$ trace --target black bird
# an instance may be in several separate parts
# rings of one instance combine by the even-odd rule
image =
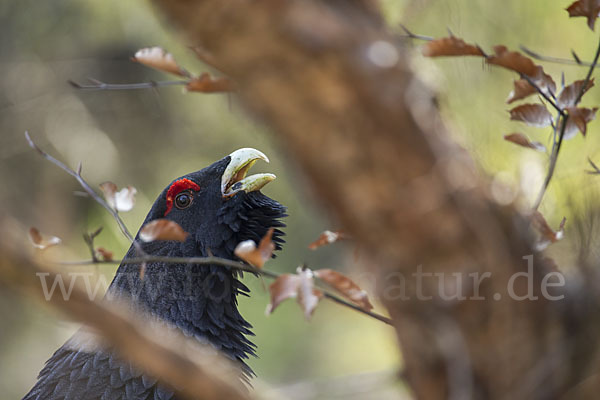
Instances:
[[[285,207],[261,193],[260,189],[276,177],[271,174],[257,174],[245,177],[248,170],[259,158],[268,161],[266,156],[257,150],[248,148],[238,150],[208,167],[175,180],[157,198],[144,222],[165,218],[175,221],[190,234],[185,242],[161,241],[142,243],[136,239],[146,253],[153,255],[183,257],[199,257],[212,255],[235,260],[234,249],[239,242],[250,239],[258,242],[270,228],[286,226],[279,220],[286,216]],[[140,265],[121,263],[106,295],[108,300],[125,296],[137,307],[179,329],[187,336],[209,343],[240,364],[242,377],[250,377],[253,373],[243,360],[254,354],[255,345],[245,336],[252,335],[251,326],[238,312],[237,295],[248,295],[249,289],[239,281],[237,272],[220,266],[204,265],[148,263],[144,275],[140,275]],[[142,373],[109,349],[94,351],[93,346],[87,345],[85,331],[80,331],[59,348],[47,362],[38,377],[38,381],[24,399],[28,400],[91,399],[173,399],[177,397],[176,391],[158,384],[157,380]],[[283,233],[276,228],[273,238],[279,250]],[[124,258],[133,258],[139,254],[133,244]]]

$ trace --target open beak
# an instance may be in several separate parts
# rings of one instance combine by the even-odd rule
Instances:
[[[221,189],[223,197],[229,197],[240,191],[250,192],[259,190],[277,177],[274,174],[266,173],[257,174],[246,176],[248,171],[257,160],[261,159],[269,163],[269,159],[261,152],[252,148],[242,148],[230,154],[231,161],[226,168],[222,176]]]

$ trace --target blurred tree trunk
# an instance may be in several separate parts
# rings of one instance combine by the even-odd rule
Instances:
[[[364,247],[377,274],[379,293],[394,321],[405,362],[405,376],[418,399],[494,399],[517,398],[540,399],[557,398],[587,375],[598,350],[598,299],[589,288],[579,288],[577,299],[566,286],[564,301],[547,301],[540,294],[541,281],[552,268],[531,249],[526,220],[512,208],[499,206],[487,192],[486,182],[479,176],[468,154],[449,139],[435,104],[434,96],[420,81],[410,66],[411,54],[387,30],[371,2],[352,1],[268,0],[154,0],[165,15],[199,48],[198,55],[237,81],[244,105],[272,128],[282,145],[304,170],[324,205]],[[528,261],[522,257],[533,254],[533,301],[514,301],[507,296],[507,285],[513,273],[527,271]],[[481,296],[486,300],[446,300],[443,295],[459,290],[467,297]],[[440,292],[437,279],[428,278],[424,273],[444,273],[448,279]],[[527,280],[516,279],[515,292],[522,295],[527,289]],[[462,273],[463,280],[452,279],[452,273]],[[414,274],[422,267],[423,275]]]

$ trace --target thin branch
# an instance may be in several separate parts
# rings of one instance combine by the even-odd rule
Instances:
[[[416,39],[426,41],[431,41],[435,38],[428,36],[416,34],[412,32],[402,24],[400,24],[401,29],[405,32],[405,35],[401,35],[402,37],[406,37],[412,39]]]
[[[124,84],[110,84],[91,78],[87,78],[93,84],[87,85],[80,84],[68,79],[68,83],[73,87],[80,90],[96,91],[105,90],[130,90],[145,89],[169,86],[180,86],[189,84],[189,80],[165,81],[154,81],[138,83]]]
[[[549,184],[553,176],[562,144],[566,127],[568,122],[569,115],[563,112],[562,117],[562,124],[560,128],[560,132],[556,146],[553,146],[553,153],[551,157],[549,169],[542,188],[534,205],[534,210],[538,209]],[[578,104],[585,92],[595,68],[597,67],[600,56],[600,39],[598,45],[593,61],[589,66],[588,72],[574,104]]]
[[[562,116],[562,123],[560,127],[560,132],[558,136],[558,141],[554,141],[551,153],[550,162],[549,168],[542,187],[534,204],[533,209],[536,210],[539,208],[540,204],[553,176],[557,161],[564,134],[569,117],[567,113]],[[556,121],[560,121],[560,114],[558,120]]]
[[[588,156],[588,161],[591,166],[594,169],[592,170],[585,171],[589,174],[596,175],[600,175],[600,169]]]
[[[133,237],[119,216],[116,210],[109,206],[90,186],[81,176],[81,164],[79,165],[77,173],[76,172],[58,160],[42,150],[34,143],[27,131],[26,130],[25,135],[30,147],[38,152],[43,157],[63,170],[75,178],[86,192],[98,203],[110,213],[117,223],[120,229],[130,242],[133,242]]]
[[[103,228],[102,226],[95,231],[90,233],[91,232],[84,232],[83,237],[84,241],[88,247],[89,250],[93,261],[98,261],[98,259],[96,255],[96,252],[94,242],[95,238],[100,234]]]
[[[562,116],[566,115],[565,114],[563,109],[559,106],[558,105],[551,96],[549,96],[536,84],[532,78],[527,75],[523,74],[519,74],[521,78],[526,80],[531,86],[535,88],[538,93],[539,94],[549,103],[550,103],[555,110]]]
[[[591,62],[581,61],[577,55],[573,52],[572,52],[574,60],[549,56],[542,55],[529,49],[521,44],[520,48],[524,53],[533,58],[542,61],[555,63],[560,64],[582,66],[590,67],[594,64]],[[600,68],[596,63],[593,68]]]
[[[575,101],[575,105],[578,104],[585,92],[587,88],[589,82],[598,63],[598,61],[600,57],[600,40],[592,63],[589,69],[583,84],[578,95],[578,96]]]
[[[378,320],[388,325],[393,326],[393,323],[391,319],[374,312],[364,309],[353,303],[347,301],[333,294],[326,289],[319,287],[319,289],[323,294],[327,298],[339,304],[350,308],[361,313]]]
[[[187,264],[210,265],[217,265],[255,274],[273,279],[277,278],[282,274],[264,269],[259,269],[245,263],[213,256],[203,257],[180,257],[158,256],[147,255],[147,256],[131,258],[120,260],[90,260],[59,262],[54,263],[61,265],[84,265],[107,264],[141,264],[151,262],[159,262],[169,264]],[[319,287],[325,297],[339,304],[347,307],[392,326],[391,319],[376,313],[364,309],[355,304],[344,299],[331,292],[328,288]]]

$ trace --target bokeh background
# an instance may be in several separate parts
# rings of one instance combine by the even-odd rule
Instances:
[[[359,274],[360,254],[351,243],[340,243],[312,253],[306,246],[324,230],[338,227],[319,207],[319,201],[288,156],[295,150],[281,147],[275,134],[246,114],[233,96],[183,93],[180,87],[133,91],[77,91],[67,84],[68,79],[83,83],[89,77],[112,83],[130,83],[172,79],[128,60],[140,48],[157,45],[169,50],[183,66],[195,73],[211,70],[196,59],[185,42],[162,22],[145,1],[1,0],[0,11],[0,212],[63,239],[63,245],[48,252],[47,257],[69,260],[89,257],[81,233],[105,227],[96,243],[122,257],[128,246],[112,219],[92,200],[72,194],[80,189],[75,180],[31,151],[22,135],[26,129],[42,148],[73,167],[83,162],[83,176],[95,187],[108,179],[120,186],[133,185],[138,189],[136,208],[122,216],[132,232],[137,230],[159,191],[175,177],[199,169],[241,147],[257,147],[269,156],[272,164],[255,165],[254,171],[274,172],[279,178],[264,191],[289,207],[286,249],[266,267],[279,272],[292,272],[302,262],[316,268],[336,268],[362,281],[372,294],[371,279]],[[259,358],[249,361],[260,378],[274,387],[291,387],[311,398],[347,397],[347,392],[356,392],[356,382],[366,382],[356,398],[384,398],[383,386],[394,387],[403,396],[403,386],[390,384],[402,363],[392,328],[324,300],[309,323],[293,301],[287,301],[269,318],[263,314],[269,299],[260,280],[246,277],[254,296],[241,300],[242,312],[255,327]],[[525,127],[509,120],[505,100],[512,87],[513,73],[485,66],[478,58],[430,60],[415,57],[415,66],[439,93],[440,103],[454,137],[470,150],[481,167],[495,181],[508,186],[523,206],[531,204],[541,186],[548,155],[517,147],[501,139],[504,134],[519,131],[549,146],[550,131]],[[582,59],[591,59],[597,40],[582,19],[569,19],[564,9],[570,1],[506,0],[499,2],[468,0],[430,1],[386,0],[381,2],[391,30],[401,33],[401,22],[416,33],[439,37],[447,35],[447,30],[486,49],[501,43],[515,50],[521,44],[548,55],[568,57],[573,48]],[[0,292],[0,392],[3,399],[18,399],[29,389],[46,359],[78,328],[41,303]],[[563,215],[571,217],[594,200],[599,180],[585,173],[588,157],[600,162],[597,121],[589,125],[587,139],[579,135],[565,144],[555,178],[540,210],[556,225]],[[543,64],[560,86],[561,72],[568,83],[585,75],[583,67]],[[114,266],[83,267],[110,280],[115,270]],[[587,106],[600,104],[600,91],[593,88],[582,103]],[[407,44],[418,50],[418,40]]]

